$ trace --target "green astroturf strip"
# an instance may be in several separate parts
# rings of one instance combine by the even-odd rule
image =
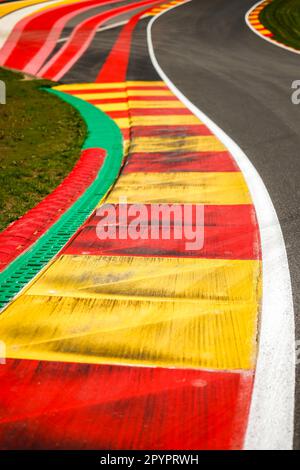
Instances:
[[[286,45],[294,48],[300,50],[300,0],[273,0],[273,2],[266,6],[261,12],[259,18],[262,24],[273,33],[274,39]]]
[[[9,265],[0,275],[0,308],[6,305],[61,249],[88,217],[113,184],[117,177],[121,166],[123,154],[123,140],[121,132],[117,125],[104,113],[90,104],[75,97],[53,89],[46,90],[58,96],[76,108],[80,113],[87,125],[88,133],[82,149],[93,148],[101,148],[106,150],[107,154],[105,161],[96,178],[83,194],[38,241]]]

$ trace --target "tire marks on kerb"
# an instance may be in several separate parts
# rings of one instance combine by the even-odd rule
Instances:
[[[178,240],[159,238],[158,243],[153,239],[116,241],[99,239],[96,232],[97,214],[93,214],[70,241],[63,251],[14,303],[8,306],[1,320],[2,335],[7,344],[8,355],[22,361],[26,371],[28,358],[44,371],[40,378],[44,384],[48,377],[48,364],[63,363],[72,362],[77,382],[84,362],[95,386],[93,370],[110,382],[116,371],[122,371],[121,389],[117,395],[109,394],[101,384],[95,421],[108,423],[111,431],[109,444],[103,427],[85,428],[92,412],[89,389],[81,413],[77,415],[85,440],[77,447],[184,449],[237,449],[242,447],[249,409],[256,354],[256,331],[260,305],[261,264],[258,232],[254,210],[243,176],[225,147],[170,91],[163,81],[127,81],[122,82],[64,85],[57,87],[62,91],[85,100],[106,111],[119,124],[125,139],[129,139],[129,153],[124,170],[105,201],[116,205],[121,211],[118,194],[126,195],[129,203],[150,201],[153,206],[163,202],[185,204],[191,200],[193,209],[205,202],[205,246],[203,251],[189,252],[184,247],[185,239]],[[68,410],[62,410],[60,420],[65,420],[64,437],[59,434],[60,426],[51,428],[48,420],[38,420],[38,432],[29,417],[27,423],[26,447],[40,441],[40,434],[48,446],[57,441],[62,448],[74,443],[76,433],[76,421],[68,419]],[[186,159],[186,147],[195,152],[206,167],[206,172]],[[144,385],[153,374],[154,399],[152,389],[136,387],[136,379]],[[156,165],[149,170],[148,159],[141,156],[143,149],[151,161],[155,155]],[[125,423],[121,427],[118,419],[122,402],[127,413],[122,414]],[[214,153],[221,158],[227,170],[222,172]],[[20,420],[11,427],[17,434],[24,421]],[[78,388],[75,384],[75,395],[68,398],[76,407]],[[10,423],[4,423],[1,429],[4,441]],[[174,150],[173,140],[179,137],[182,144]],[[170,126],[159,133],[165,118]],[[22,331],[16,331],[15,321],[22,322]],[[19,409],[12,407],[12,424]],[[174,396],[171,388],[175,380],[178,392]],[[163,408],[164,396],[169,406]],[[159,381],[162,373],[165,379],[163,384]],[[42,399],[48,404],[48,393]],[[136,395],[137,388],[144,399]],[[144,227],[150,224],[147,216]],[[7,447],[14,445],[7,439]]]
[[[62,362],[84,362],[91,372],[100,362],[100,374],[106,374],[108,361],[110,367],[107,379],[122,363],[124,373],[131,386],[127,387],[131,393],[121,391],[115,404],[111,393],[107,401],[105,387],[101,386],[102,408],[97,407],[97,420],[109,423],[114,435],[109,446],[102,427],[85,432],[84,422],[90,419],[90,400],[77,416],[81,424],[81,431],[86,437],[82,445],[124,448],[177,448],[229,449],[242,447],[249,407],[256,353],[256,331],[260,305],[261,266],[258,233],[255,214],[243,176],[224,145],[179,101],[162,81],[125,81],[125,67],[112,69],[116,72],[109,83],[66,85],[59,88],[86,100],[110,114],[118,123],[129,146],[129,154],[124,171],[106,201],[115,203],[121,190],[133,202],[193,204],[193,209],[205,202],[206,238],[204,251],[196,254],[185,250],[183,245],[186,240],[157,243],[151,239],[141,243],[129,239],[122,246],[99,240],[94,229],[95,213],[71,241],[66,249],[4,313],[1,323],[3,334],[7,342],[9,356],[17,354],[28,371],[26,358],[46,372],[40,379],[45,383],[49,369],[36,361]],[[68,420],[68,410],[62,410],[61,419],[64,424],[64,436],[59,435],[60,426],[51,428],[48,420],[38,419],[39,433],[30,415],[14,424],[19,409],[11,405],[12,418],[0,428],[5,437],[12,428],[19,441],[18,432],[24,421],[30,431],[26,435],[24,446],[58,443],[76,442],[76,422]],[[140,383],[145,383],[155,366],[166,371],[166,385],[160,386],[160,374],[153,376],[154,384],[162,399],[155,401],[155,414],[149,388],[141,392],[148,400],[138,400],[133,375],[138,376]],[[120,416],[120,399],[131,413],[126,415],[126,440],[116,416]],[[184,382],[181,395],[176,393],[177,405],[169,386],[178,379],[178,390]],[[190,367],[213,370],[196,370],[197,377],[189,384]],[[14,326],[16,319],[24,324],[20,335]],[[74,365],[77,381],[83,366]],[[122,62],[129,60],[127,47],[122,54]],[[168,396],[168,407],[162,410],[163,397]],[[161,422],[160,435],[157,441],[157,422]],[[43,398],[47,408],[49,396],[47,392]],[[150,170],[149,156],[156,159]],[[147,47],[141,47],[141,54],[147,55]],[[75,396],[68,399],[76,407]],[[130,42],[134,36],[126,35],[126,41]],[[12,345],[20,345],[16,354]],[[41,316],[39,304],[44,305]]]

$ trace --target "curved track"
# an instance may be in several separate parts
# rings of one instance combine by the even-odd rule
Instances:
[[[249,29],[244,20],[245,14],[255,2],[247,0],[213,0],[196,0],[185,6],[180,12],[175,10],[166,13],[153,26],[154,45],[159,62],[170,78],[189,99],[205,112],[241,146],[255,166],[267,187],[278,215],[285,239],[289,262],[294,296],[295,315],[299,315],[300,305],[300,254],[299,213],[300,201],[299,188],[300,108],[291,102],[291,83],[299,77],[299,57],[259,38]],[[295,434],[295,447],[299,449],[299,383],[297,387]],[[300,321],[296,318],[296,338],[300,338]]]

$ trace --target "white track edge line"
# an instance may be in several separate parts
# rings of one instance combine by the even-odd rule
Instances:
[[[147,28],[147,38],[150,57],[153,65],[161,78],[175,95],[184,103],[186,107],[206,125],[229,150],[240,168],[248,186],[256,212],[259,226],[261,240],[263,273],[263,293],[259,344],[254,386],[246,435],[243,449],[264,449],[269,450],[292,449],[293,443],[294,421],[295,377],[295,331],[293,301],[289,268],[285,245],[279,221],[269,194],[258,172],[240,147],[215,123],[184,96],[176,87],[161,68],[156,59],[153,46],[151,30],[154,22],[170,8],[153,17]],[[178,4],[171,8],[175,8],[185,4]]]
[[[249,16],[255,8],[257,8],[260,4],[264,3],[265,0],[261,0],[256,3],[249,9],[245,15],[245,21],[247,25],[257,36],[273,45],[289,51],[296,54],[300,54],[300,51],[291,47],[287,46],[284,44],[278,42],[266,36],[265,36],[255,29],[255,27],[250,23]]]

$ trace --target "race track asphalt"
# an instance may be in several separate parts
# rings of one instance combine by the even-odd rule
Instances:
[[[299,184],[300,166],[300,106],[291,103],[291,85],[293,81],[300,78],[300,56],[271,44],[260,38],[249,29],[244,20],[245,14],[255,2],[251,0],[194,0],[188,4],[165,13],[153,25],[152,34],[155,53],[160,66],[178,88],[198,107],[212,119],[239,144],[260,174],[268,190],[278,215],[285,241],[291,274],[296,322],[296,340],[300,338],[300,225],[299,221],[300,209],[300,188]],[[300,373],[298,368],[296,390],[295,434],[294,447],[300,449]],[[274,258],[274,266],[279,261]]]

